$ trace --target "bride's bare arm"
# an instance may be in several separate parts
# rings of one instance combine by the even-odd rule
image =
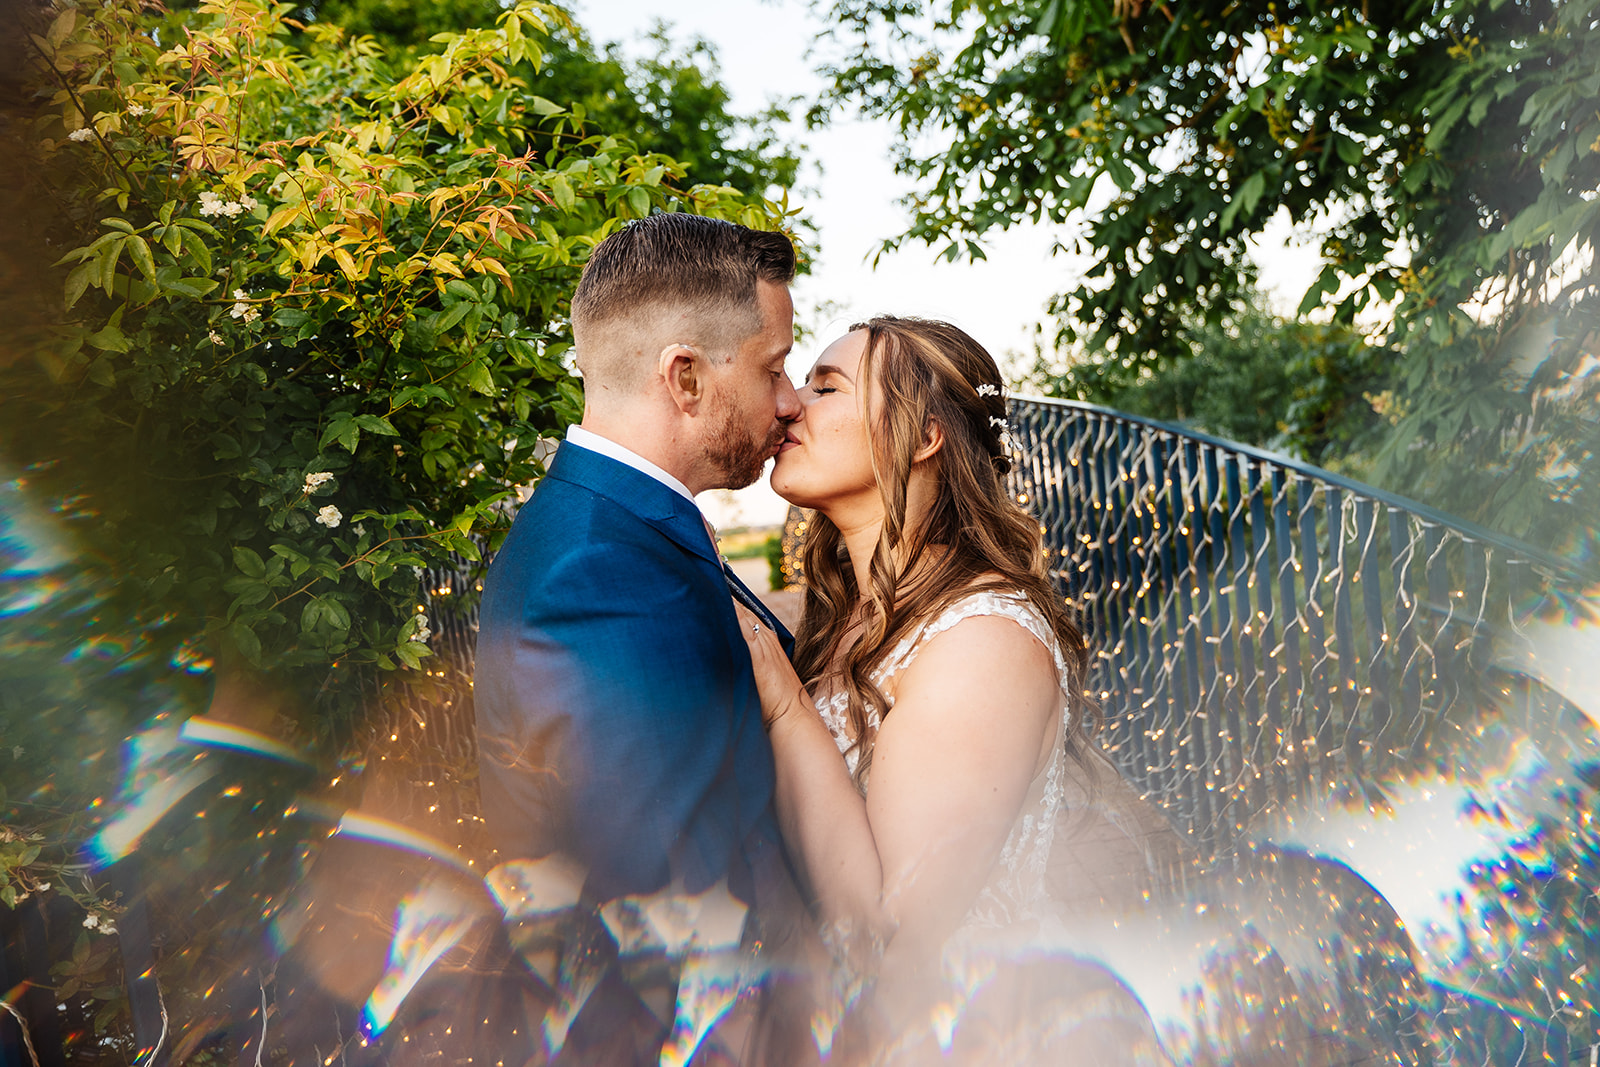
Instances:
[[[924,971],[951,932],[958,926],[992,872],[1033,780],[1056,743],[1061,694],[1050,651],[1014,621],[994,616],[974,616],[925,642],[911,666],[897,676],[895,707],[878,732],[866,809],[880,862],[883,910],[896,932],[883,963],[884,992],[894,997],[889,985]]]
[[[986,615],[967,619],[925,643],[913,665],[896,677],[896,704],[877,734],[868,799],[857,793],[832,738],[770,630],[752,634],[753,615],[744,619],[773,745],[777,776],[777,805],[783,833],[827,919],[860,921],[893,936],[884,965],[915,970],[960,922],[988,878],[1035,775],[1055,742],[1060,690],[1050,652],[1016,622]]]
[[[774,755],[776,778],[775,804],[784,841],[825,921],[881,931],[881,868],[866,809],[832,737],[772,631],[758,625],[755,615],[736,604],[750,652]]]

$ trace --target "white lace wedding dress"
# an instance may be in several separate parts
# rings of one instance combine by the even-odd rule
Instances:
[[[1052,907],[1046,876],[1058,822],[1063,810],[1067,758],[1065,745],[1059,742],[1070,726],[1071,710],[1063,699],[1056,746],[1046,766],[1030,784],[1024,803],[1011,829],[994,870],[969,911],[963,927],[1002,928],[1043,919]],[[1018,623],[1052,652],[1059,675],[1065,677],[1067,667],[1049,622],[1021,594],[985,591],[958,600],[937,617],[901,641],[870,673],[871,680],[882,688],[892,709],[892,677],[910,667],[928,641],[965,620],[978,616],[998,616]],[[847,695],[843,691],[817,698],[817,707],[853,775],[859,760],[859,749],[854,748],[846,720]],[[868,708],[868,729],[876,730],[881,720],[877,708]]]
[[[1084,855],[1064,856],[1086,842],[1078,809],[1091,810],[1118,845],[1112,865],[1154,868],[1151,852],[1142,842],[1150,836],[1115,798],[1131,794],[1108,761],[1096,754],[1100,787],[1085,789],[1085,775],[1069,759],[1064,741],[1073,711],[1064,695],[1052,755],[1032,781],[994,868],[945,949],[942,988],[931,991],[931,1028],[949,1061],[965,1064],[1068,1063],[1168,1064],[1150,1021],[1133,997],[1069,947],[1085,900],[1091,910],[1111,892],[1125,894],[1127,885],[1091,887],[1086,894],[1063,888],[1062,861],[1066,861],[1068,883],[1078,881],[1108,853],[1091,845]],[[900,642],[869,674],[893,708],[893,676],[909,668],[929,640],[976,616],[996,616],[1016,622],[1050,650],[1061,678],[1068,669],[1050,624],[1021,592],[984,591],[962,598]],[[860,760],[846,721],[847,694],[823,691],[815,703],[853,775]],[[835,979],[847,1001],[860,992],[860,974]],[[891,1047],[874,1059],[879,1063],[922,1062],[920,1054],[898,1055]],[[882,719],[876,709],[868,707],[868,728],[875,731]],[[1141,881],[1147,872],[1128,872]]]

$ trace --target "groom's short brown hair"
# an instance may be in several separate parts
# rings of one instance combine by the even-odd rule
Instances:
[[[731,358],[739,343],[762,328],[756,283],[765,281],[786,286],[795,275],[796,257],[792,241],[782,233],[756,230],[720,220],[682,213],[659,214],[629,224],[600,243],[591,254],[572,300],[572,322],[578,362],[585,375],[610,372],[625,377],[645,369],[639,356],[654,357],[651,346],[678,343],[701,345],[720,358]]]

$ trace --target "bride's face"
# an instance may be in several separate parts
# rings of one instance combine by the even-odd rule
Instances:
[[[855,331],[827,346],[797,393],[805,409],[805,418],[789,425],[789,436],[779,451],[771,477],[772,489],[793,504],[833,514],[849,506],[882,508],[871,463],[865,383],[861,381],[860,369],[867,339],[867,331]]]

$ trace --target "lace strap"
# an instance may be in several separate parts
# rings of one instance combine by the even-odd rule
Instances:
[[[1009,619],[1025,629],[1051,652],[1059,675],[1066,678],[1066,665],[1053,631],[1047,622],[1022,593],[982,591],[958,600],[936,618],[902,641],[874,673],[875,678],[885,679],[911,666],[925,642],[969,618],[980,616],[996,616]]]

